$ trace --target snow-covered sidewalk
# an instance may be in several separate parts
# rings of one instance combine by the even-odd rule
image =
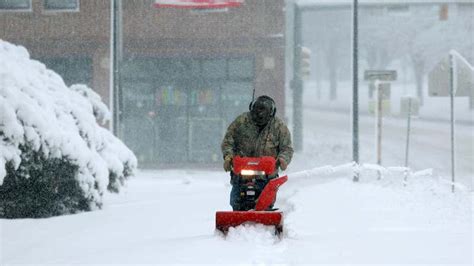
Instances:
[[[285,233],[281,239],[273,235],[270,228],[259,226],[242,226],[230,231],[226,239],[214,230],[214,216],[216,210],[229,210],[228,195],[230,188],[227,175],[221,172],[181,170],[140,171],[138,176],[130,181],[125,191],[118,195],[107,195],[104,210],[46,219],[0,220],[1,238],[0,265],[31,264],[55,265],[62,264],[178,264],[182,263],[231,265],[236,264],[264,265],[277,264],[293,265],[298,264],[338,263],[357,264],[459,264],[472,265],[472,196],[469,191],[459,190],[453,195],[449,186],[429,177],[412,179],[405,188],[401,183],[402,177],[382,180],[367,177],[361,183],[353,183],[349,175],[343,172],[311,173],[305,175],[289,172],[289,182],[281,187],[277,204],[285,213]]]

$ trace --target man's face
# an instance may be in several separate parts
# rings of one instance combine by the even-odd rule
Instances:
[[[259,126],[264,126],[270,121],[271,117],[272,106],[271,102],[263,100],[257,100],[254,104],[254,105],[251,111],[251,116],[253,121]]]

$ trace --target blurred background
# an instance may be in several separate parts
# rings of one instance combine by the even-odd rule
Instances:
[[[136,153],[141,168],[178,166],[221,167],[220,142],[229,123],[239,114],[247,110],[253,96],[266,94],[277,100],[277,114],[289,124],[300,163],[294,163],[293,170],[330,163],[334,164],[352,162],[354,79],[358,86],[358,109],[360,116],[360,158],[368,163],[375,160],[375,114],[377,90],[383,87],[382,108],[385,121],[384,141],[389,141],[384,152],[388,165],[405,165],[406,117],[413,117],[413,134],[419,134],[418,145],[413,148],[413,158],[421,159],[425,154],[416,155],[416,150],[447,155],[438,160],[420,163],[417,167],[422,168],[444,163],[449,156],[449,129],[450,113],[448,76],[450,54],[456,58],[458,88],[454,101],[456,122],[464,127],[459,138],[460,157],[465,161],[459,164],[466,176],[472,176],[473,144],[472,130],[473,120],[474,2],[469,0],[332,0],[127,0],[0,0],[0,39],[26,47],[30,55],[61,75],[68,86],[77,83],[86,84],[99,93],[113,112],[113,120],[107,126]],[[368,70],[389,71],[393,76],[381,83],[365,75]],[[357,25],[354,29],[354,6],[358,12]],[[356,39],[358,57],[354,59],[353,48]],[[359,68],[354,78],[353,60]]]

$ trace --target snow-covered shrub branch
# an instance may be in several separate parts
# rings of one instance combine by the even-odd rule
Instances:
[[[0,216],[13,217],[42,217],[98,208],[102,205],[102,196],[106,190],[117,191],[128,177],[132,175],[137,165],[135,155],[118,139],[106,129],[98,125],[97,120],[104,124],[110,117],[110,113],[97,94],[85,85],[74,85],[68,88],[60,76],[46,68],[44,64],[31,59],[26,49],[0,40]]]

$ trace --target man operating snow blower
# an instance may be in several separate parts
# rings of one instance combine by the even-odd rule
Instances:
[[[242,113],[229,125],[221,146],[224,159],[224,168],[226,172],[230,171],[232,188],[230,196],[230,204],[235,212],[217,212],[216,217],[216,225],[220,231],[227,230],[229,226],[234,226],[247,221],[273,225],[277,220],[282,218],[280,213],[272,213],[277,188],[286,181],[287,176],[278,178],[278,169],[285,170],[290,162],[293,154],[290,132],[282,120],[276,116],[276,106],[274,100],[270,97],[263,94],[249,104],[249,112]],[[270,189],[272,193],[264,193]]]

